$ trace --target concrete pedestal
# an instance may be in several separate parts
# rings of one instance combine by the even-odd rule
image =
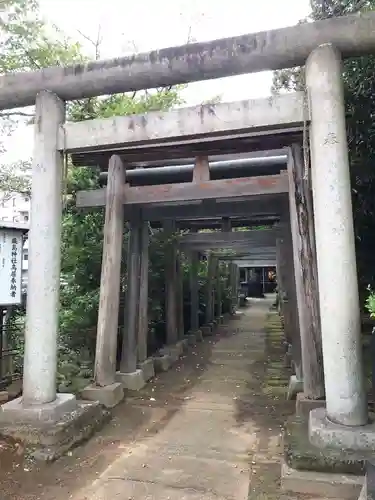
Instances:
[[[299,380],[296,375],[292,375],[290,378],[287,394],[287,399],[290,400],[296,399],[297,394],[303,392],[303,382],[300,378]]]
[[[28,449],[28,455],[37,460],[50,462],[62,456],[70,449],[90,437],[93,433],[101,428],[104,423],[110,419],[110,413],[102,408],[98,402],[77,401],[73,395],[67,394],[58,394],[56,401],[33,407],[23,406],[21,398],[11,401],[1,406],[0,413],[0,434],[23,442]]]
[[[116,372],[116,380],[121,383],[124,389],[135,391],[139,391],[141,389],[145,386],[146,382],[143,375],[143,371],[141,369],[137,369],[135,372],[127,373]]]
[[[309,439],[312,444],[320,448],[331,448],[343,450],[366,451],[370,451],[375,449],[375,423],[370,423],[366,425],[349,427],[331,422],[327,417],[327,411],[323,408],[318,408],[311,411],[309,415]]]
[[[138,369],[142,370],[144,379],[146,382],[153,378],[155,375],[154,362],[153,358],[149,358],[144,361],[138,364]]]
[[[30,405],[25,403],[22,397],[16,399],[8,402],[0,407],[0,424],[19,424],[19,425],[32,423],[45,422],[57,422],[66,414],[68,414],[76,410],[77,406],[77,402],[75,396],[71,394],[58,394],[54,402],[49,403]]]
[[[363,486],[359,497],[358,500],[366,500],[368,499],[367,492],[367,485],[366,481],[365,481]]]
[[[308,418],[310,411],[317,408],[325,408],[325,404],[326,404],[325,400],[318,400],[308,399],[302,391],[296,395],[296,415],[299,417]]]
[[[124,398],[124,390],[122,384],[117,382],[103,387],[95,385],[90,385],[81,391],[81,397],[85,400],[93,401],[97,401],[101,404],[107,408],[112,408],[121,402]]]
[[[171,357],[167,354],[159,356],[155,356],[153,357],[155,373],[165,372],[169,370],[172,364],[172,362]]]
[[[202,342],[203,340],[203,335],[201,330],[196,330],[194,333],[196,338],[196,342]]]
[[[178,342],[174,345],[162,347],[159,351],[161,355],[168,355],[170,358],[172,363],[176,363],[182,355],[184,351],[184,346],[182,342]]]
[[[187,335],[188,344],[191,346],[197,345],[196,344],[197,340],[196,338],[196,334],[192,332],[189,332]]]
[[[212,327],[209,325],[205,325],[200,328],[200,329],[202,333],[203,337],[211,336],[212,334]]]
[[[281,468],[281,482],[283,490],[315,495],[321,495],[325,498],[343,499],[347,498],[353,500],[358,497],[363,481],[365,466],[362,453],[332,448],[322,449],[315,446],[310,442],[308,435],[308,420],[302,416],[290,416],[286,422],[283,435],[283,448],[284,462]]]
[[[189,347],[188,340],[185,336],[185,338],[179,341],[178,343],[181,347],[181,351],[183,355],[184,354],[188,351],[188,345]]]

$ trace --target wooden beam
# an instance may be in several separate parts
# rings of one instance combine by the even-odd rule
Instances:
[[[243,242],[253,246],[274,246],[276,243],[276,237],[279,230],[272,228],[271,229],[251,230],[244,231],[214,232],[204,233],[206,232],[185,234],[178,237],[178,242],[183,245],[196,244],[213,244],[239,243]]]
[[[305,168],[300,145],[296,144],[290,148],[288,166],[290,189],[290,210],[292,223],[294,254],[294,263],[299,303],[298,304],[299,318],[301,333],[302,361],[303,366],[304,392],[308,398],[317,399],[323,398],[325,393],[324,382],[322,345],[320,319],[319,296],[315,242],[314,219],[312,204],[312,196],[309,184],[305,177]]]
[[[141,115],[118,116],[112,118],[89,120],[65,124],[61,129],[61,133],[59,137],[59,148],[65,152],[71,153],[104,150],[110,150],[114,148],[126,149],[130,146],[142,143],[150,147],[154,144],[161,144],[168,139],[179,140],[183,139],[213,136],[220,134],[251,133],[258,134],[262,131],[276,129],[292,129],[298,126],[302,126],[309,117],[309,113],[306,107],[304,94],[299,92],[230,103],[202,105],[189,108],[181,108],[166,112],[151,112]]]
[[[102,61],[75,64],[67,67],[54,67],[31,72],[12,73],[0,76],[0,110],[33,105],[38,92],[47,89],[54,92],[63,99],[70,100],[172,85],[255,72],[288,68],[303,65],[311,51],[322,44],[330,42],[340,50],[345,58],[375,51],[375,13],[367,12],[360,15],[343,16],[289,27],[169,48]]]
[[[214,318],[214,282],[215,272],[217,261],[216,257],[209,253],[208,260],[207,278],[206,299],[206,304],[205,319],[206,323],[212,322]]]
[[[277,195],[265,195],[260,198],[250,198],[246,201],[237,201],[234,203],[230,201],[217,203],[215,200],[197,201],[193,203],[183,205],[181,204],[177,205],[175,204],[167,206],[152,205],[146,206],[143,210],[144,215],[147,220],[154,221],[160,221],[166,219],[180,220],[210,218],[243,216],[249,218],[259,216],[271,216],[280,215],[285,209],[288,209],[288,198],[287,194],[281,194]]]
[[[193,171],[193,182],[196,183],[208,182],[210,179],[210,171],[208,157],[206,156],[204,157],[197,157],[195,163]]]
[[[288,177],[284,174],[275,175],[219,180],[209,181],[205,183],[187,183],[131,187],[127,185],[123,185],[123,203],[127,206],[137,205],[144,206],[153,203],[163,204],[173,202],[183,202],[207,200],[228,199],[245,199],[249,197],[260,197],[264,195],[288,193]],[[104,206],[106,189],[98,189],[100,190],[81,191],[77,192],[77,207],[82,208],[87,207]]]
[[[164,226],[165,233],[170,240],[165,253],[165,313],[166,335],[166,340],[168,345],[174,345],[178,340],[178,319],[177,315],[178,311],[178,291],[177,260],[177,249],[176,242],[172,240],[175,229],[175,225],[173,221],[167,221]]]
[[[120,370],[121,373],[132,373],[136,371],[137,367],[137,338],[139,303],[140,281],[140,255],[141,233],[141,227],[139,217],[131,222],[128,246],[127,272],[128,276],[125,311],[122,351]]]
[[[234,259],[232,262],[238,266],[239,268],[256,267],[258,268],[263,267],[276,267],[276,259],[258,259],[238,260]]]
[[[277,242],[277,270],[281,278],[282,294],[283,292],[282,303],[282,312],[284,313],[285,337],[292,347],[292,354],[295,370],[295,374],[300,381],[302,377],[301,346],[300,335],[300,325],[298,315],[299,304],[297,301],[297,295],[295,273],[293,262],[293,248],[291,228],[289,219],[289,215],[285,214]]]
[[[120,292],[121,264],[124,220],[120,186],[125,182],[125,169],[119,157],[114,156],[110,159],[108,174],[108,184],[106,194],[106,202],[103,245],[103,252],[101,272],[100,295],[98,315],[94,378],[96,385],[101,386],[111,385],[115,382],[118,324]]]
[[[147,358],[148,336],[148,304],[149,296],[148,298],[149,278],[149,230],[148,221],[143,220],[140,231],[140,270],[139,305],[138,324],[138,347],[137,351],[138,355],[137,361],[140,363],[144,362]]]

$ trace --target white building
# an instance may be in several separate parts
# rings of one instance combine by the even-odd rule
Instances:
[[[12,193],[8,195],[0,195],[0,221],[22,223],[28,223],[30,216],[30,198],[27,194],[17,193]]]

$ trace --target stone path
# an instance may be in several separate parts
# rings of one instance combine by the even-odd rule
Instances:
[[[280,466],[280,433],[285,417],[293,411],[293,403],[285,402],[285,387],[288,375],[283,366],[279,332],[271,324],[267,335],[264,328],[271,300],[254,300],[237,319],[222,327],[220,333],[198,345],[170,372],[163,374],[136,396],[130,398],[116,409],[114,419],[91,441],[56,463],[33,471],[23,459],[16,460],[16,449],[6,457],[13,462],[0,477],[2,499],[45,500],[280,500],[301,500],[313,497],[282,495],[279,488]],[[4,456],[0,451],[0,467],[4,464]]]

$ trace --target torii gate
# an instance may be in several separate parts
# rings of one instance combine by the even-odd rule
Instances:
[[[0,110],[36,104],[36,117],[30,237],[30,258],[23,397],[1,407],[0,421],[14,425],[45,420],[56,422],[77,410],[78,404],[73,395],[56,395],[56,365],[59,280],[62,153],[80,153],[90,156],[96,165],[119,149],[128,157],[162,158],[168,152],[176,158],[186,157],[186,146],[194,158],[213,152],[218,143],[226,152],[287,147],[289,158],[289,179],[281,174],[267,179],[246,179],[241,183],[203,180],[165,190],[123,186],[125,174],[120,157],[113,157],[112,198],[106,198],[112,200],[114,213],[122,212],[123,202],[130,208],[143,204],[231,197],[277,195],[289,191],[291,227],[301,338],[305,388],[309,383],[306,373],[314,377],[307,352],[319,352],[320,343],[317,314],[320,310],[326,396],[326,409],[315,409],[310,414],[309,439],[318,446],[338,446],[334,436],[340,435],[340,446],[355,449],[372,448],[375,434],[373,427],[369,425],[361,356],[360,317],[357,280],[341,63],[342,58],[373,52],[375,48],[375,12],[294,26],[289,28],[157,51],[129,58],[0,76]],[[65,123],[64,100],[93,96],[291,66],[306,64],[306,92],[238,103],[202,106],[194,109],[104,120],[91,120],[75,124]],[[314,225],[311,220],[311,204],[308,198],[309,186],[304,175],[299,144],[303,133],[309,131],[312,191],[314,206]],[[78,199],[80,204],[105,206],[105,194],[104,190],[92,193],[82,193]],[[316,238],[316,257],[319,280],[319,309],[317,305],[316,273],[309,263],[315,254],[314,234]],[[122,224],[119,218],[112,227],[117,228]]]

